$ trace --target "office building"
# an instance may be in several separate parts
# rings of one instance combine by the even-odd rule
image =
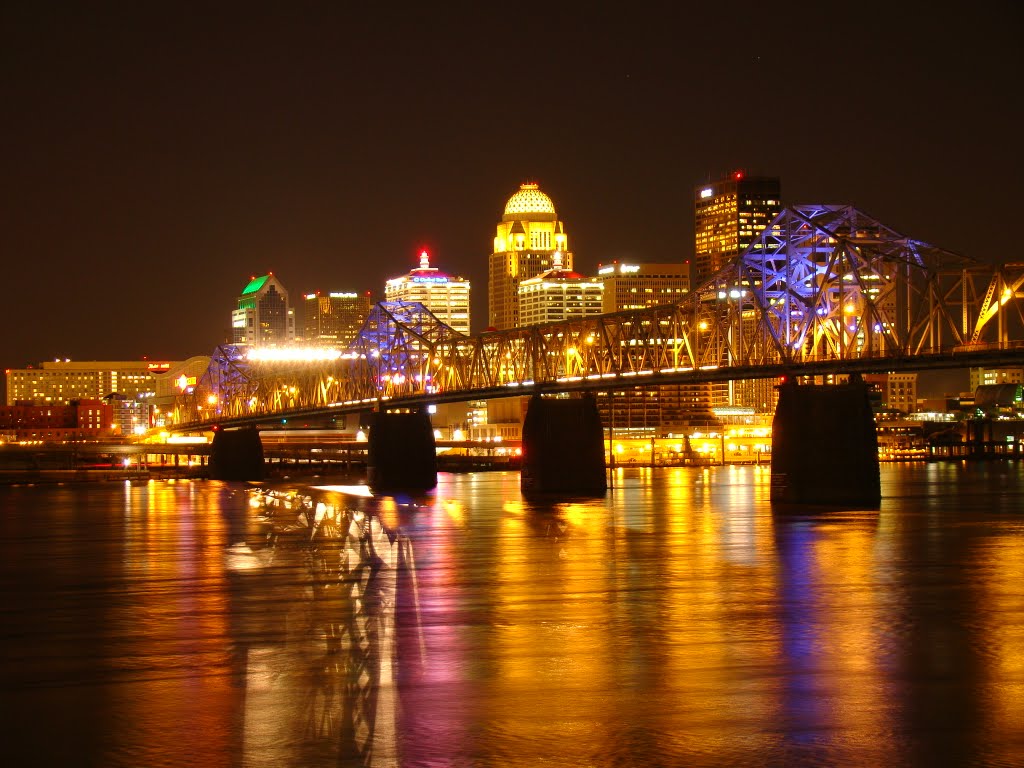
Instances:
[[[971,368],[969,372],[969,386],[971,392],[975,392],[979,387],[1003,384],[1024,384],[1024,367],[1004,367],[1002,368]]]
[[[303,296],[302,307],[302,340],[307,345],[346,348],[353,342],[366,321],[372,306],[371,293],[339,292],[322,293],[314,292]]]
[[[231,315],[233,343],[254,346],[283,346],[294,342],[296,333],[294,309],[290,305],[287,291],[272,273],[257,277],[253,277],[243,290]]]
[[[888,411],[899,411],[906,415],[917,411],[917,382],[918,374],[914,372],[889,373],[878,374],[868,373],[863,375],[863,379],[870,389],[877,396],[879,408]]]
[[[607,313],[676,303],[682,300],[690,290],[689,262],[667,263],[614,263],[607,265],[599,265],[597,279],[603,286],[602,312]]]
[[[714,384],[703,383],[691,385],[661,385],[645,387],[623,387],[597,399],[604,424],[610,424],[614,431],[622,435],[647,436],[663,435],[690,426],[717,423],[711,411]],[[633,263],[617,262],[607,265],[599,265],[597,280],[604,284],[603,313],[643,309],[682,301],[689,292],[689,263],[681,261],[676,263]]]
[[[517,290],[519,301],[519,325],[524,326],[577,319],[602,313],[603,284],[595,278],[587,278],[573,271],[562,268],[561,254],[556,251],[552,256],[553,267],[538,276],[520,281]]]
[[[493,252],[489,258],[488,299],[488,327],[497,330],[520,327],[518,287],[521,281],[534,278],[553,268],[555,252],[561,253],[563,269],[571,271],[573,267],[573,258],[562,222],[558,220],[555,207],[550,197],[540,190],[536,183],[523,183],[507,202],[493,242]]]
[[[754,243],[753,248],[765,247],[755,241],[782,210],[781,181],[776,177],[748,176],[744,171],[736,171],[723,179],[697,186],[695,192],[695,247],[692,287],[695,291]],[[770,380],[746,380],[717,384],[711,396],[711,406],[716,409],[740,407],[752,408],[761,413],[773,411],[777,395]]]
[[[385,288],[385,301],[395,301],[418,302],[431,312],[437,319],[457,332],[470,335],[470,281],[464,278],[450,275],[430,266],[429,255],[426,251],[421,251],[419,267],[402,276],[387,281]]]
[[[736,171],[726,178],[696,187],[695,195],[695,250],[693,266],[693,288],[699,287],[748,247],[782,210],[780,180],[774,177],[748,176],[742,171]]]
[[[74,401],[101,400],[113,394],[123,395],[127,400],[146,401],[154,397],[156,377],[170,369],[176,363],[147,361],[57,361],[44,362],[37,368],[7,370],[7,405],[24,402],[40,404],[68,404]]]

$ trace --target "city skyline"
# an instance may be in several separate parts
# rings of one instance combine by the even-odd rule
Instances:
[[[928,19],[883,14],[844,22],[836,9],[820,9],[818,27],[781,12],[739,14],[733,36],[750,44],[722,50],[715,19],[678,10],[621,17],[599,7],[584,18],[561,6],[545,14],[543,36],[522,35],[508,51],[494,36],[495,10],[310,12],[305,16],[205,11],[202,19],[161,17],[156,10],[132,9],[104,18],[83,7],[48,15],[29,8],[3,11],[13,42],[5,52],[4,96],[11,116],[5,151],[5,265],[14,290],[0,317],[10,333],[0,350],[4,368],[51,359],[178,359],[210,352],[227,330],[224,308],[250,275],[274,272],[294,296],[315,290],[382,290],[386,280],[411,270],[425,247],[438,267],[472,281],[474,318],[485,317],[489,242],[505,201],[526,180],[550,194],[572,235],[578,271],[588,274],[616,259],[667,263],[693,257],[693,186],[738,169],[782,179],[784,202],[850,203],[908,235],[983,261],[1006,261],[1020,158],[1011,134],[1022,113],[1018,89],[1009,87],[1014,52],[1009,24],[929,10]],[[785,43],[784,23],[830,42],[813,62]],[[751,94],[743,110],[721,96],[739,91]]]

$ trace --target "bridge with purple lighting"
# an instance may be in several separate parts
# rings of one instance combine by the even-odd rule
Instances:
[[[387,301],[376,305],[355,342],[345,350],[318,350],[314,359],[298,359],[289,351],[219,346],[204,377],[176,400],[172,430],[262,423],[287,418],[375,409],[379,411],[414,409],[428,404],[545,393],[603,391],[630,386],[871,372],[1024,365],[1024,263],[986,265],[905,236],[851,206],[804,205],[786,208],[738,258],[679,303],[465,337],[450,329],[419,304]]]

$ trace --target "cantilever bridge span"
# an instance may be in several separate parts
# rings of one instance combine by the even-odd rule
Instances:
[[[443,324],[419,304],[386,301],[377,305],[351,347],[303,361],[253,355],[234,345],[217,348],[205,376],[176,403],[175,428],[254,423],[284,416],[417,407],[430,402],[484,399],[542,392],[593,391],[659,384],[861,372],[1024,364],[1024,263],[985,265],[898,233],[850,205],[805,205],[786,208],[740,256],[679,303],[465,337]]]

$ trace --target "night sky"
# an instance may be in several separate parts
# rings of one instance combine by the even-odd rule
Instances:
[[[0,12],[3,110],[1,239],[5,282],[0,366],[19,367],[49,359],[178,359],[211,352],[228,331],[230,310],[250,276],[273,271],[293,296],[315,290],[382,291],[384,281],[414,268],[421,247],[433,253],[433,265],[473,280],[474,330],[482,329],[486,311],[487,256],[505,202],[523,180],[534,180],[553,198],[581,272],[617,258],[657,261],[691,258],[694,185],[737,169],[781,177],[785,203],[851,203],[907,235],[986,262],[1020,260],[1022,72],[1019,13],[1011,2],[921,6],[897,15],[862,3],[782,4],[674,4],[380,3],[362,10],[349,3],[246,4],[96,3],[9,6]]]

